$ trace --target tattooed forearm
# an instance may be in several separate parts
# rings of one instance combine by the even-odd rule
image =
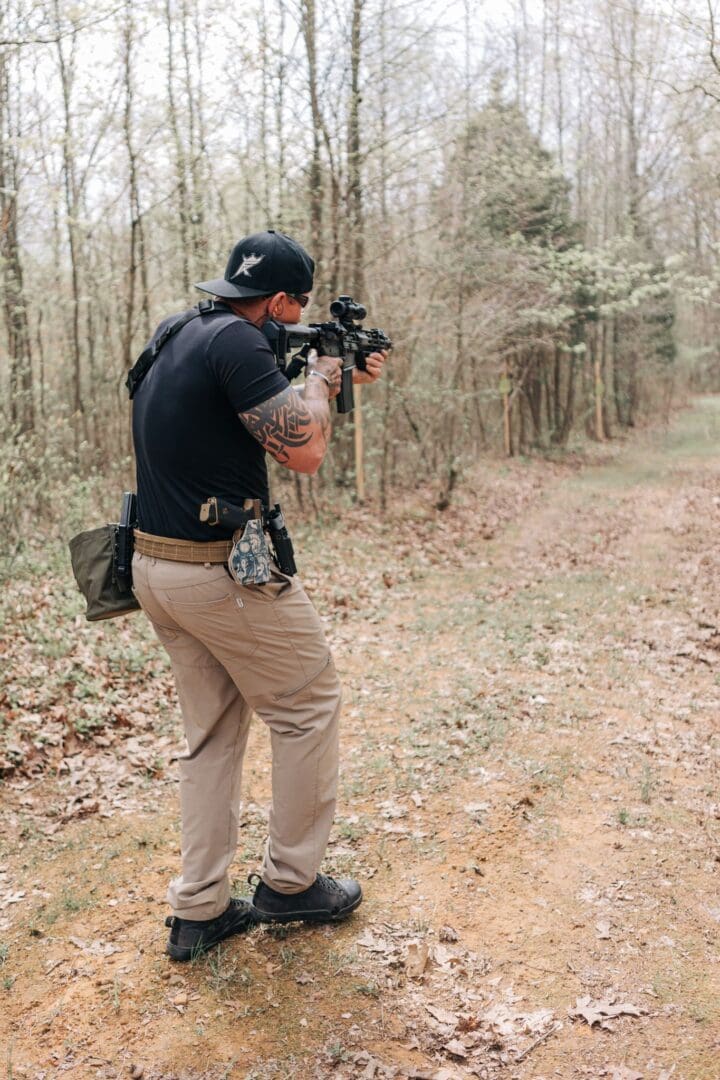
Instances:
[[[252,435],[278,460],[284,463],[288,460],[288,449],[306,446],[312,439],[313,417],[302,399],[292,387],[248,411],[241,414],[241,419]]]
[[[278,395],[239,415],[241,420],[250,433],[279,463],[305,471],[318,466],[324,455],[330,435],[330,422],[327,401],[306,400],[291,387],[289,387]]]
[[[332,428],[330,416],[329,400],[324,380],[307,378],[301,392],[303,400],[312,413],[319,426],[322,439],[324,453],[329,442]]]

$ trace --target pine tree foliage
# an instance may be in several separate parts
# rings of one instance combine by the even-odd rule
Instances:
[[[484,231],[497,240],[509,240],[516,235],[525,241],[562,247],[570,243],[573,231],[569,195],[571,184],[562,174],[557,163],[532,132],[526,118],[515,103],[503,101],[500,85],[495,84],[490,102],[472,119],[462,140],[463,164],[455,162],[455,167],[466,168],[470,176],[471,207],[468,225],[470,234]]]

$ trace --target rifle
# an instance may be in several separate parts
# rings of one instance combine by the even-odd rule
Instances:
[[[367,315],[366,308],[345,294],[330,303],[330,313],[336,321],[314,324],[283,324],[270,320],[263,325],[262,331],[268,340],[280,369],[290,381],[295,378],[307,364],[307,355],[313,347],[319,355],[339,357],[342,363],[341,389],[336,399],[338,413],[348,413],[354,409],[353,369],[367,370],[366,358],[373,352],[392,349],[392,342],[382,330],[377,328],[364,329],[360,323]],[[289,361],[287,356],[294,350],[298,350]]]

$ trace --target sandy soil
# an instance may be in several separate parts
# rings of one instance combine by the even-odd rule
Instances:
[[[41,731],[44,716],[65,728],[61,740],[24,738],[28,767],[6,767],[0,797],[0,1077],[246,1078],[615,1078],[615,1080],[720,1079],[720,400],[702,399],[663,435],[644,435],[590,467],[495,464],[466,491],[455,517],[419,510],[409,526],[370,526],[353,515],[326,542],[353,571],[328,582],[311,556],[306,581],[324,612],[346,691],[340,806],[326,868],[364,881],[365,903],[345,925],[257,930],[189,965],[175,965],[164,956],[165,882],[178,869],[178,825],[173,761],[180,741],[175,701],[155,644],[137,622],[131,629],[84,628],[82,663],[106,665],[108,651],[126,648],[125,689],[107,691],[113,719],[79,728],[57,696],[53,714],[25,700],[35,674],[25,650],[30,630],[9,635],[18,668],[30,671],[26,686],[6,691],[7,715]],[[268,738],[256,725],[247,762],[240,849],[235,864],[238,894],[259,862],[269,798]],[[16,625],[47,601],[42,584],[16,600]],[[78,676],[65,677],[67,697],[80,707]],[[46,664],[67,662],[61,644]]]

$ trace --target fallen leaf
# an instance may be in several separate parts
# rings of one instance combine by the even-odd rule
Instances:
[[[407,946],[404,962],[406,971],[409,977],[415,979],[422,977],[428,964],[429,954],[429,949],[426,942],[410,942]]]
[[[555,1019],[553,1010],[549,1008],[544,1008],[528,1014],[523,1017],[523,1030],[529,1034],[539,1034],[547,1029],[548,1027]]]
[[[17,892],[11,892],[5,895],[0,901],[0,907],[8,906],[12,904],[20,903],[24,899],[26,895],[25,891],[19,891]]]
[[[429,1071],[423,1070],[411,1070],[406,1073],[408,1080],[457,1080],[458,1073],[446,1068],[442,1068],[438,1070]]]
[[[454,1029],[458,1023],[458,1018],[457,1014],[445,1009],[431,1005],[425,1004],[426,1011],[436,1020],[440,1023],[446,1026],[450,1026]]]
[[[610,935],[611,923],[605,920],[597,921],[595,928],[597,932],[597,940],[607,940],[612,936]]]
[[[478,1019],[481,1024],[488,1027],[498,1036],[506,1036],[515,1034],[516,1029],[515,1024],[516,1014],[505,1005],[500,1002],[479,1015]]]
[[[368,928],[363,933],[357,940],[358,945],[372,952],[386,954],[392,951],[392,946],[388,943],[386,939],[375,936]]]
[[[439,929],[438,936],[440,941],[449,943],[456,942],[460,939],[458,933],[451,925],[444,925]]]
[[[456,967],[464,962],[462,957],[456,953],[439,944],[433,947],[432,953],[432,957],[435,963],[446,969]]]
[[[444,1049],[455,1056],[462,1058],[466,1058],[468,1055],[468,1051],[461,1041],[456,1039],[445,1044]]]
[[[106,957],[122,951],[119,947],[110,943],[104,942],[98,939],[88,942],[73,936],[69,936],[68,941],[85,953],[91,955]]]
[[[638,1007],[629,1003],[615,1004],[613,1000],[593,1001],[590,997],[577,998],[575,1007],[568,1010],[568,1015],[572,1018],[580,1018],[586,1021],[590,1027],[596,1024],[604,1026],[606,1020],[625,1015],[639,1017],[642,1013]]]

